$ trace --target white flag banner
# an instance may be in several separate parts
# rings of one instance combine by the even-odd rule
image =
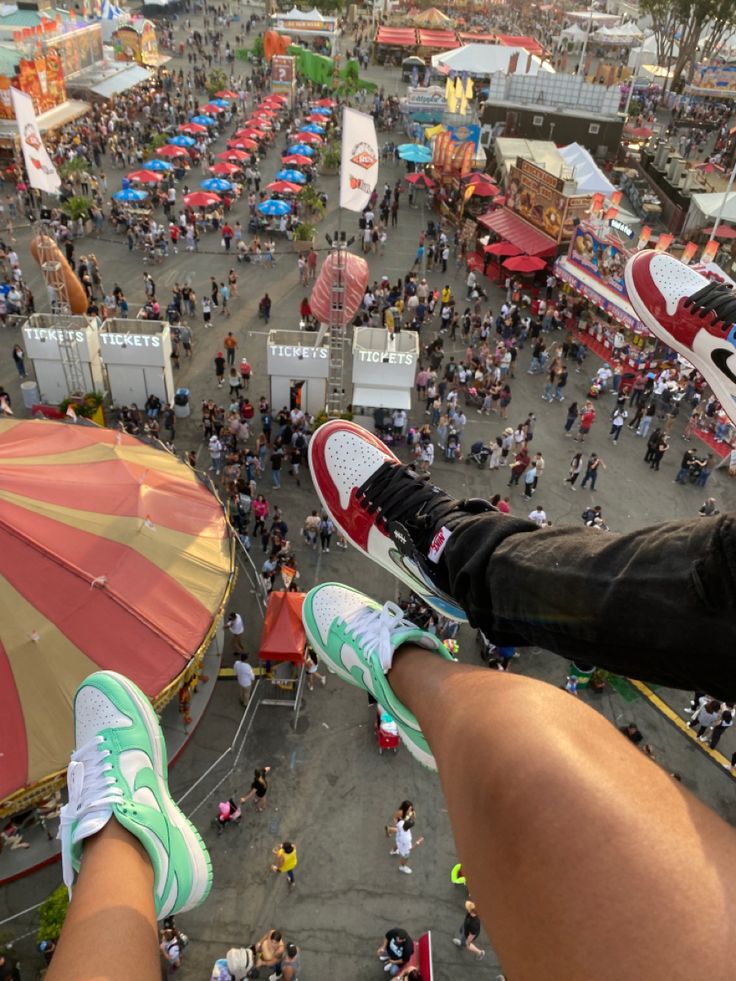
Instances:
[[[373,118],[369,115],[346,107],[343,111],[340,195],[340,206],[352,211],[359,212],[365,208],[377,184],[379,159],[375,126]]]
[[[59,193],[61,181],[43,143],[37,124],[32,97],[11,86],[11,99],[18,127],[21,146],[29,182],[31,187],[55,195]]]

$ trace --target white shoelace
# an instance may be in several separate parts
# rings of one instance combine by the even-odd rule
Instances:
[[[343,620],[352,636],[361,643],[367,658],[376,652],[385,674],[391,669],[394,649],[392,642],[392,635],[399,629],[416,629],[415,625],[403,618],[403,610],[396,604],[389,601],[379,610],[362,607],[344,617]]]
[[[99,745],[103,742],[102,736],[95,736],[73,753],[67,772],[68,802],[60,811],[59,837],[61,841],[63,880],[70,892],[74,881],[74,870],[72,862],[72,832],[77,822],[92,812],[108,809],[123,797],[123,789],[115,786],[114,779],[109,774],[113,767],[105,761],[110,754],[109,750],[100,751]]]

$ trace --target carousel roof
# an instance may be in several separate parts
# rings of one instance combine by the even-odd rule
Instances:
[[[231,568],[229,531],[219,502],[190,469],[171,454],[124,434],[90,425],[0,419],[0,746],[0,801],[65,768],[72,745],[71,703],[80,680],[97,669],[115,669],[135,681],[153,700],[178,678],[207,636],[227,594]]]

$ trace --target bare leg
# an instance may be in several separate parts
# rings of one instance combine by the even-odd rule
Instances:
[[[85,841],[79,877],[74,887],[73,897],[54,956],[46,975],[47,981],[83,981],[103,978],[107,981],[159,981],[161,976],[157,928],[153,894],[153,872],[147,853],[137,839],[111,818],[102,830]]]
[[[407,644],[396,652],[389,678],[393,690],[416,716],[437,762],[460,860],[479,913],[508,974],[517,981],[541,978],[550,981],[619,981],[622,977],[664,981],[690,977],[692,964],[708,949],[713,980],[724,981],[732,976],[731,953],[736,947],[736,883],[730,870],[736,867],[736,834],[728,825],[625,739],[600,715],[563,691],[529,678],[454,664]],[[512,707],[524,706],[523,727],[503,725]],[[692,883],[698,882],[698,906],[692,903]]]

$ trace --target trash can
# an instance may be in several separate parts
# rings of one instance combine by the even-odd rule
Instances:
[[[578,689],[586,688],[589,684],[592,676],[595,670],[595,666],[584,663],[579,663],[571,662],[570,667],[570,675],[576,678]]]
[[[177,418],[181,419],[189,417],[191,412],[189,401],[190,390],[186,388],[180,388],[175,391],[174,406],[174,413]]]
[[[33,405],[40,402],[40,393],[38,383],[32,380],[24,380],[20,385],[23,403],[26,408],[31,409]]]

